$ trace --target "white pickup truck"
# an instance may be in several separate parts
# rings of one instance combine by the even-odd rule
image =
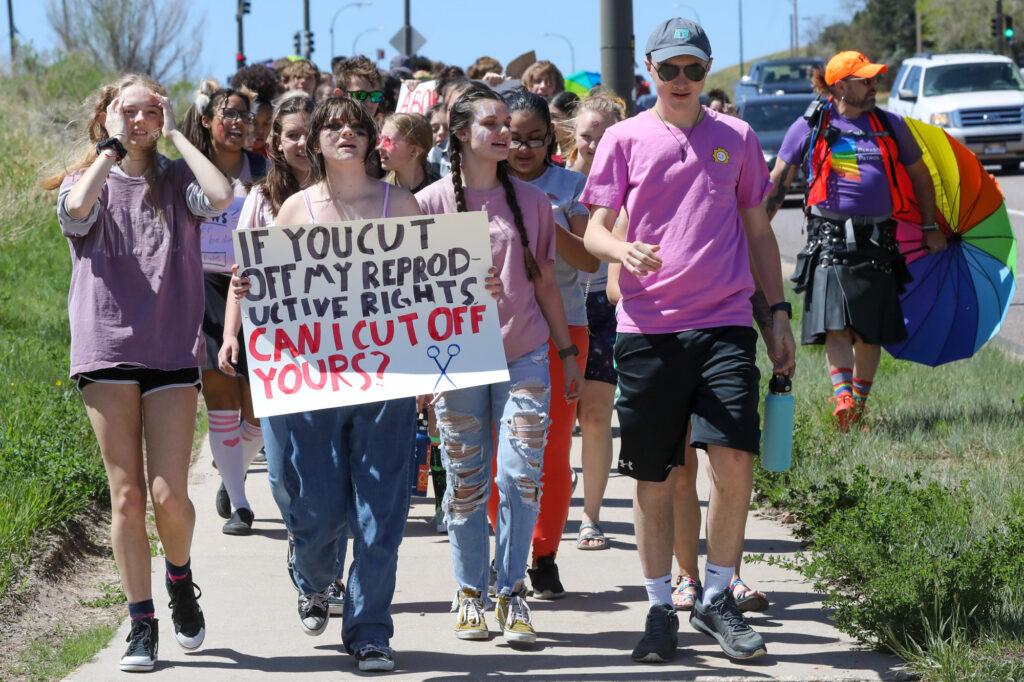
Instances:
[[[918,56],[904,60],[895,77],[890,97],[885,108],[894,113],[943,127],[949,134],[967,146],[986,164],[998,164],[1005,170],[1017,169],[1024,158],[1024,81],[1017,66],[1007,57],[980,53]]]

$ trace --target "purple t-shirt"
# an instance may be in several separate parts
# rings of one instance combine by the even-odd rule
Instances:
[[[523,250],[512,211],[508,204],[503,187],[499,186],[490,190],[474,190],[466,188],[464,192],[467,211],[486,211],[489,219],[489,231],[493,265],[497,268],[504,287],[504,293],[498,301],[498,312],[506,358],[510,361],[517,359],[546,343],[550,335],[549,327],[536,300],[534,285],[527,278],[523,258]],[[553,264],[555,259],[555,222],[548,197],[541,189],[518,179],[512,179],[532,252],[537,262]],[[448,175],[417,193],[415,197],[424,214],[456,213],[457,208],[452,177]]]
[[[877,139],[873,137],[857,137],[850,135],[841,135],[832,147],[830,174],[826,190],[827,198],[818,204],[821,208],[844,215],[875,216],[889,216],[892,211],[891,192]],[[800,165],[812,131],[807,120],[801,116],[790,127],[785,136],[779,152],[779,158],[789,165]],[[888,117],[899,149],[899,162],[905,166],[913,164],[921,158],[920,148],[901,117],[879,109],[874,109],[877,114]],[[828,122],[842,133],[870,133],[872,130],[867,112],[854,120],[845,119],[832,107]]]
[[[629,216],[627,240],[660,245],[661,269],[640,279],[623,269],[619,280],[622,298],[617,308],[618,331],[630,333],[667,333],[724,326],[750,326],[752,313],[749,299],[754,290],[745,233],[738,209],[755,207],[763,201],[770,187],[769,174],[757,136],[745,121],[704,108],[705,118],[690,131],[666,125],[650,110],[608,128],[598,147],[581,201],[587,205],[607,207],[617,213],[624,205]],[[687,149],[684,161],[680,147]]]
[[[190,210],[186,194],[195,179],[184,161],[169,162],[162,158],[154,193],[144,177],[132,177],[112,169],[90,216],[82,221],[71,221],[63,208],[66,193],[82,174],[67,177],[62,184],[58,210],[62,229],[68,240],[73,263],[68,301],[71,333],[71,376],[123,364],[166,370],[200,367],[206,356],[201,328],[204,311],[204,296],[199,227],[201,219]]]

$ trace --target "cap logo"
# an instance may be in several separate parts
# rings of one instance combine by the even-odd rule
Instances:
[[[677,28],[674,32],[674,39],[678,39],[687,40],[690,38],[690,30],[687,28]]]

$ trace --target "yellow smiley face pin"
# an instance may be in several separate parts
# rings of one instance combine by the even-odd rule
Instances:
[[[728,164],[730,160],[730,155],[728,151],[723,147],[716,147],[713,152],[713,158],[714,162],[722,164]]]

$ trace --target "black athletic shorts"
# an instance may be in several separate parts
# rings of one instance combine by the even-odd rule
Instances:
[[[168,388],[191,386],[201,391],[202,387],[201,375],[199,368],[189,368],[174,370],[164,370],[125,365],[103,369],[85,373],[81,373],[75,376],[77,386],[80,391],[92,383],[104,383],[135,384],[139,386],[141,396],[145,396],[151,393]]]
[[[700,448],[716,445],[758,454],[760,437],[758,407],[759,372],[756,365],[756,333],[751,327],[730,326],[725,327],[661,334],[618,333],[614,348],[621,396],[616,404],[621,434],[621,445],[618,472],[638,480],[665,481],[672,467],[683,464],[687,423],[692,424],[691,445]]]

